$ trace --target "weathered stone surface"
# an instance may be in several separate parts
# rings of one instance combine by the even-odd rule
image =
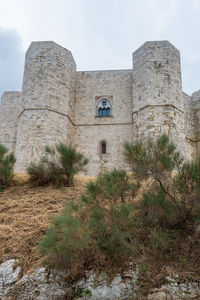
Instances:
[[[79,300],[83,299],[88,300],[117,300],[127,299],[131,300],[135,299],[140,300],[144,299],[151,300],[168,300],[199,299],[200,295],[200,286],[196,283],[191,282],[186,284],[179,282],[178,276],[174,279],[167,277],[166,280],[168,283],[160,288],[152,290],[151,294],[146,297],[138,296],[138,277],[139,267],[134,271],[131,270],[124,274],[123,278],[119,274],[115,276],[111,282],[108,281],[106,274],[101,274],[97,276],[92,272],[86,272],[86,277],[72,285],[68,285],[64,280],[64,273],[46,269],[42,267],[37,269],[33,274],[25,275],[19,280],[19,275],[21,270],[20,266],[14,268],[16,261],[14,258],[3,263],[0,267],[0,299],[5,300],[47,300],[52,299],[57,300],[66,299],[63,297],[74,297],[73,299]]]
[[[134,271],[136,272],[130,272],[128,276],[123,279],[120,275],[117,275],[108,285],[108,281],[105,280],[105,275],[101,275],[98,279],[94,274],[91,273],[87,279],[77,282],[77,286],[83,290],[82,296],[81,298],[77,298],[77,300],[85,299],[86,300],[103,300],[101,299],[107,300],[124,299],[128,299],[133,298],[137,296],[137,288],[138,270]],[[88,291],[92,294],[90,295],[86,294],[87,290]]]
[[[122,299],[128,299],[131,297],[136,296],[137,287],[136,283],[138,276],[138,271],[134,272],[130,272],[123,280],[119,274],[108,284],[106,280],[106,275],[104,274],[97,277],[94,273],[89,272],[87,278],[78,282],[73,286],[67,285],[63,278],[65,273],[52,271],[48,271],[44,268],[37,269],[34,274],[24,276],[19,280],[17,282],[20,270],[20,266],[16,270],[12,269],[16,261],[14,259],[8,261],[1,265],[0,272],[0,296],[5,300],[10,298],[17,300],[30,300],[35,299],[39,300],[58,299],[63,299],[64,296],[75,296],[76,299],[86,299],[94,300],[103,299],[107,300]]]
[[[187,283],[183,283],[179,282],[178,277],[174,279],[169,277],[165,278],[168,282],[168,284],[164,285],[161,288],[152,290],[152,294],[148,295],[147,300],[175,300],[194,299],[198,299],[200,296],[200,286],[196,283],[191,282],[186,284]]]
[[[109,170],[113,168],[128,168],[123,158],[123,141],[131,141],[137,138],[144,140],[149,137],[155,137],[163,133],[168,133],[187,159],[194,158],[200,149],[200,91],[195,92],[192,97],[182,92],[180,52],[168,41],[147,42],[133,53],[133,68],[129,70],[99,71],[76,71],[76,64],[70,51],[53,42],[33,42],[27,51],[26,56],[22,92],[7,92],[3,95],[0,107],[0,143],[4,144],[11,151],[15,152],[17,159],[15,171],[20,172],[25,171],[31,160],[37,161],[43,152],[45,145],[54,145],[60,141],[73,145],[90,159],[87,168],[87,175],[97,175],[99,171]],[[99,117],[97,113],[99,102],[104,98],[108,100],[111,110],[111,116]],[[100,147],[102,141],[106,142],[107,150],[106,154],[102,155]]]
[[[19,266],[16,268],[14,268],[16,261],[15,259],[10,259],[1,264],[0,269],[0,296],[4,296],[4,292],[5,294],[9,286],[17,281],[21,270],[21,267]]]
[[[20,92],[16,92],[12,91],[14,92],[4,92],[0,104],[0,144],[2,144],[7,147],[9,151],[13,152],[15,151],[16,141],[17,129],[18,117],[21,112],[22,109],[21,104],[21,94]]]

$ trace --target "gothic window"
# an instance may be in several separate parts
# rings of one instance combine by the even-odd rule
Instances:
[[[101,150],[101,154],[106,154],[106,142],[104,141],[102,141],[100,147],[101,145],[101,149],[99,150]]]
[[[103,99],[99,102],[97,110],[97,116],[101,117],[110,116],[111,116],[111,107],[110,103],[107,99]]]

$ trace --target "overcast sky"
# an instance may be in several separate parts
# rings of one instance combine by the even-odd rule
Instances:
[[[132,65],[131,53],[148,40],[168,40],[176,46],[181,52],[183,90],[190,94],[200,88],[200,0],[0,0],[0,96],[4,90],[21,90],[24,60],[24,53],[32,41],[45,40],[52,40],[71,51],[76,61],[78,70],[117,69],[130,69]]]

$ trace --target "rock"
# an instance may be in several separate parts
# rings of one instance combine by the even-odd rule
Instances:
[[[196,234],[200,236],[200,224],[199,224],[196,229]]]
[[[119,274],[115,276],[111,282],[108,282],[106,274],[103,273],[97,277],[94,272],[86,272],[86,278],[77,282],[76,284],[68,286],[64,279],[64,273],[52,270],[48,270],[44,268],[38,268],[32,275],[25,275],[19,280],[19,276],[21,269],[20,267],[15,268],[16,260],[12,259],[1,264],[0,269],[0,300],[47,300],[51,299],[58,300],[68,296],[70,300],[73,296],[77,300],[117,300],[130,299],[167,300],[200,299],[200,286],[196,283],[191,282],[187,284],[185,283],[181,283],[177,276],[173,278],[167,277],[167,283],[160,288],[155,289],[145,298],[137,298],[138,286],[138,280],[139,270],[138,267],[135,271],[131,270],[125,273],[123,277]]]
[[[23,300],[28,299],[47,300],[51,297],[55,300],[65,296],[68,290],[66,284],[63,280],[63,273],[60,273],[58,277],[56,273],[52,271],[48,272],[45,268],[38,268],[35,273],[31,275],[27,275],[23,276],[21,280],[18,281],[15,285],[11,287],[7,293],[7,295],[11,296],[15,296],[15,299]]]
[[[167,300],[167,296],[166,292],[161,292],[163,291],[160,292],[151,294],[147,296],[147,300]]]
[[[147,299],[150,300],[177,300],[200,299],[200,286],[196,283],[192,283],[192,282],[188,284],[182,283],[178,283],[178,278],[172,278],[168,277],[166,278],[169,283],[165,285],[158,289],[154,289],[150,295],[148,295]]]
[[[119,275],[118,275],[113,279],[111,283],[108,284],[106,279],[106,275],[104,274],[98,277],[95,276],[95,274],[91,273],[88,278],[84,281],[79,281],[75,286],[82,290],[81,298],[76,298],[80,300],[82,299],[93,300],[102,300],[102,299],[106,300],[125,299],[129,299],[137,296],[137,286],[138,270],[134,271],[136,272],[129,272],[129,273],[128,277],[124,279]]]
[[[4,290],[5,290],[9,287],[8,286],[16,282],[18,279],[21,269],[20,265],[16,268],[14,268],[16,261],[15,259],[10,259],[1,264],[0,269],[0,296],[3,296]]]

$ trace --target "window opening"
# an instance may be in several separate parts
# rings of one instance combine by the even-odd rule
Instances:
[[[102,154],[106,154],[106,142],[104,141],[102,142],[101,143],[101,152]]]
[[[97,115],[100,117],[111,116],[111,108],[110,104],[108,100],[103,99],[99,104],[98,107],[98,111]]]

